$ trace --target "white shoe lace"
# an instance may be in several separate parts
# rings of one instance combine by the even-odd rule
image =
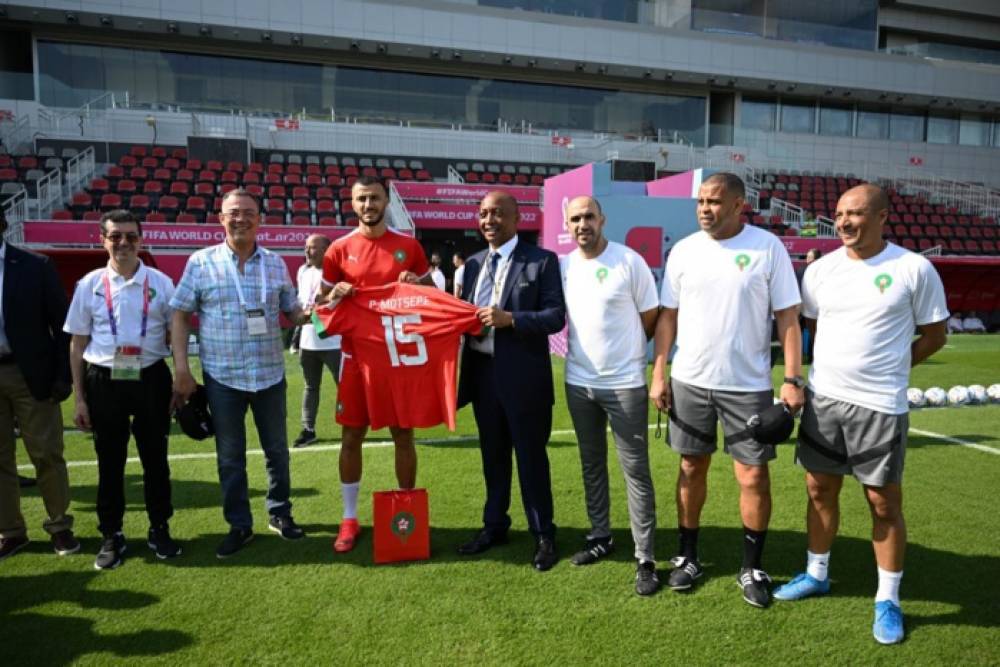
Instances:
[[[760,582],[771,583],[771,579],[765,571],[758,569],[749,569],[741,572],[740,582],[743,587],[748,586],[755,582]]]

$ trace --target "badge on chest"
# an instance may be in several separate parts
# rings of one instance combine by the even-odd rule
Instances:
[[[267,325],[265,317],[265,313],[263,309],[248,309],[246,312],[248,332],[250,336],[261,336],[267,334]]]

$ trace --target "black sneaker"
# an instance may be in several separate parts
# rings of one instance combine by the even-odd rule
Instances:
[[[315,430],[307,429],[303,429],[293,443],[293,448],[300,448],[305,447],[317,441],[317,438]]]
[[[244,529],[238,528],[232,528],[217,548],[216,554],[219,559],[223,559],[233,555],[239,551],[253,539],[253,531],[249,528]]]
[[[113,535],[104,537],[100,550],[95,559],[94,568],[100,570],[109,570],[117,568],[123,561],[123,556],[126,550],[126,544],[124,536],[120,531]]]
[[[595,563],[599,560],[611,554],[614,550],[613,539],[610,537],[587,540],[585,549],[574,554],[571,558],[571,564],[578,566],[587,565]]]
[[[285,516],[271,516],[268,527],[272,531],[280,534],[283,539],[290,540],[297,540],[303,538],[305,535],[304,531],[298,526],[290,515]]]
[[[637,564],[635,590],[638,595],[645,596],[654,594],[660,588],[660,583],[655,568],[655,563],[651,561],[643,561]]]
[[[771,582],[771,578],[762,569],[744,568],[740,570],[737,582],[743,592],[743,599],[749,604],[756,607],[764,608],[769,605],[771,597],[768,586]]]
[[[695,559],[688,559],[682,556],[677,556],[670,562],[675,566],[668,576],[668,587],[676,591],[687,590],[691,588],[696,580],[701,577],[703,573],[703,569],[699,562]]]
[[[182,552],[181,547],[174,541],[170,535],[168,526],[164,524],[159,527],[150,527],[148,534],[147,543],[149,547],[159,559],[167,559],[179,556]]]

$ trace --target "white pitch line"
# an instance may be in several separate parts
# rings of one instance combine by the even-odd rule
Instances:
[[[914,428],[910,427],[909,431],[917,434],[942,440],[951,443],[993,454],[1000,455],[1000,450],[989,446],[970,442],[942,434],[937,433]]]
[[[1000,455],[1000,450],[989,446],[973,443],[949,436],[910,427],[910,432],[993,454]],[[451,436],[442,438],[418,440],[417,444],[433,445],[477,441],[477,436]],[[294,455],[319,452],[337,451],[341,449],[341,444],[311,446],[306,448],[290,448],[289,453]],[[167,457],[171,461],[212,459],[216,458],[215,451],[200,453],[177,454]],[[67,462],[67,467],[76,467],[97,466],[97,460],[77,460]],[[365,448],[380,447],[388,447],[393,445],[393,441],[374,441],[363,444]],[[575,431],[571,429],[552,430],[551,436],[575,435]],[[19,465],[17,469],[27,471],[34,469],[32,464]],[[127,464],[141,463],[139,457],[131,457],[126,460]],[[264,451],[257,449],[247,451],[247,455],[262,455]],[[656,424],[648,424],[649,430],[656,429]]]
[[[433,445],[476,441],[479,437],[473,436],[448,436],[448,437],[418,440],[417,444]],[[340,444],[310,446],[305,448],[290,448],[289,453],[294,455],[320,452],[337,451],[341,448]],[[168,456],[169,461],[215,459],[217,454],[213,451],[198,453],[177,454]],[[76,460],[67,462],[67,467],[84,467],[97,465],[97,460]],[[364,448],[394,446],[393,441],[370,441],[364,443]],[[576,434],[570,429],[552,431],[553,436]],[[247,450],[247,455],[263,455],[263,451],[259,449]],[[139,457],[130,457],[126,459],[127,464],[141,463]],[[34,468],[32,464],[18,465],[18,470],[30,470]],[[656,425],[649,425],[652,430]]]

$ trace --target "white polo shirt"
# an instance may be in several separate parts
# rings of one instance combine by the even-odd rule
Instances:
[[[297,282],[298,288],[297,297],[300,304],[304,309],[314,305],[317,292],[322,282],[322,269],[305,263],[299,269],[297,275]],[[319,351],[341,349],[341,336],[338,335],[323,339],[319,338],[314,325],[310,322],[302,326],[299,343],[299,348],[304,350]]]
[[[813,262],[806,271],[802,284],[803,316],[817,320],[814,362],[810,370],[809,387],[818,394],[887,414],[904,414],[909,410],[906,395],[911,363],[911,346],[916,326],[945,321],[949,316],[942,281],[931,263],[924,257],[889,242],[879,255],[863,260],[850,259],[843,247]]]
[[[111,288],[112,308],[118,332],[117,346],[141,346],[140,365],[145,368],[170,355],[166,342],[172,314],[169,304],[174,292],[174,286],[170,278],[160,271],[144,265],[140,260],[136,273],[128,280],[113,270],[110,265],[90,272],[77,283],[63,330],[71,335],[88,335],[90,339],[83,356],[88,363],[111,368],[117,341],[112,334],[105,294],[104,277],[106,274]],[[149,306],[146,335],[140,336],[143,308],[143,287],[148,278]]]
[[[647,341],[639,313],[658,308],[658,300],[654,278],[647,264],[636,252],[621,244],[611,241],[598,257],[587,259],[578,248],[560,259],[560,263],[569,325],[568,334],[568,348],[565,368],[566,382],[571,385],[601,389],[627,389],[645,386],[646,346]]]
[[[773,312],[798,305],[800,298],[793,267],[785,247],[775,234],[744,224],[742,231],[732,238],[718,241],[702,230],[679,241],[670,252],[661,291],[661,306],[678,309],[677,350],[671,368],[671,376],[685,383],[707,389],[748,392],[772,389],[770,358],[771,317]]]

